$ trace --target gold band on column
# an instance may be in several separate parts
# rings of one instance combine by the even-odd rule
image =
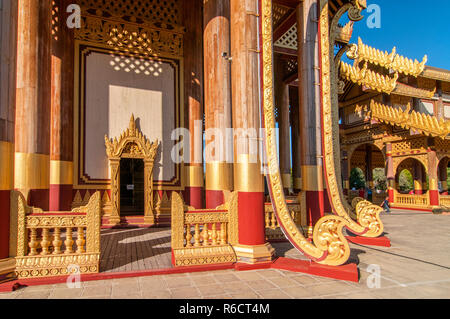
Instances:
[[[197,166],[190,165],[186,165],[185,168],[186,183],[186,187],[203,187],[204,185],[204,177],[203,166],[201,166],[195,165]]]
[[[423,189],[423,185],[422,181],[416,180],[414,180],[414,189],[417,190],[421,190]]]
[[[282,179],[283,187],[286,189],[290,189],[292,185],[292,179],[290,174],[282,174]]]
[[[10,190],[14,188],[13,170],[14,168],[14,144],[7,142],[1,141],[0,144],[0,190]]]
[[[435,178],[430,178],[429,181],[429,189],[430,191],[434,191],[438,190],[438,186],[437,179]]]
[[[296,190],[302,189],[302,178],[295,178],[294,181],[294,189],[298,189]]]
[[[66,161],[50,160],[50,185],[73,185],[73,162]]]
[[[346,189],[350,189],[350,184],[349,180],[344,180],[344,188]]]
[[[303,180],[302,186],[303,184],[302,190],[307,191],[323,191],[323,167],[321,166],[309,166],[306,165],[302,166],[302,182]]]
[[[233,190],[233,183],[232,164],[228,163],[220,162],[210,162],[206,164],[206,190],[220,191],[223,190]]]
[[[50,155],[22,153],[15,153],[15,164],[14,185],[16,189],[48,189],[50,180]]]
[[[235,179],[234,189],[235,191],[246,192],[264,192],[264,182],[263,175],[261,171],[261,164],[259,161],[256,163],[250,161],[250,157],[247,153],[243,155],[240,155],[237,161],[234,165],[234,181]]]

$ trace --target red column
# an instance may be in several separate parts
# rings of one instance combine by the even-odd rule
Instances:
[[[184,75],[185,104],[186,114],[186,121],[190,134],[190,163],[185,164],[186,175],[185,202],[189,205],[199,209],[204,207],[203,199],[204,185],[203,158],[202,150],[203,150],[203,75],[203,45],[202,0],[188,0],[183,2],[183,10],[186,32],[184,37],[185,41],[185,57],[184,66],[185,70]]]
[[[261,161],[259,154],[258,132],[260,125],[260,102],[259,98],[260,88],[258,53],[258,5],[256,0],[231,0],[231,39],[232,71],[233,126],[235,131],[234,144],[234,188],[238,192],[239,240],[239,245],[234,247],[239,261],[249,263],[271,261],[274,250],[265,240],[264,187],[264,182],[261,167]]]
[[[224,191],[231,191],[233,187],[232,166],[227,159],[231,150],[226,149],[226,137],[227,129],[231,128],[231,100],[230,77],[230,61],[226,58],[230,58],[230,0],[213,0],[204,2],[204,56],[205,88],[205,118],[206,140],[205,158],[206,166],[206,208],[215,208],[224,203]]]
[[[73,179],[73,96],[74,76],[73,72],[74,68],[74,38],[73,31],[66,26],[67,14],[65,9],[71,0],[61,0],[53,2],[53,7],[54,17],[58,18],[53,20],[52,40],[51,75],[51,109],[50,154],[50,181],[49,210],[54,211],[66,211],[70,210],[72,201]]]

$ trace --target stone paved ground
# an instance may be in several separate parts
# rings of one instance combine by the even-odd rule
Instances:
[[[361,273],[360,283],[352,283],[278,270],[266,270],[239,272],[232,270],[190,274],[170,275],[124,279],[119,279],[82,283],[81,289],[70,289],[65,285],[56,285],[25,288],[13,293],[0,294],[0,298],[32,298],[36,299],[59,298],[87,298],[91,299],[114,298],[175,298],[179,299],[220,298],[256,299],[261,298],[275,299],[302,298],[376,299],[407,298],[450,298],[450,216],[436,216],[426,213],[396,212],[383,216],[387,234],[392,240],[392,248],[370,247],[352,244],[352,261],[358,263]],[[366,271],[369,265],[379,265],[381,269],[381,288],[371,290],[367,285],[367,280],[370,274]],[[277,244],[278,255],[293,257],[299,257],[298,253],[287,244]]]

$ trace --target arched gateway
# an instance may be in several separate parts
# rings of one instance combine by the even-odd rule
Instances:
[[[109,161],[111,177],[111,199],[112,209],[110,219],[110,223],[115,224],[119,224],[121,215],[120,210],[120,163],[122,159],[140,159],[144,161],[144,220],[145,224],[154,224],[155,220],[153,205],[153,174],[154,162],[159,145],[158,141],[151,143],[136,126],[134,115],[131,116],[129,126],[118,138],[116,137],[112,140],[105,136],[106,151]]]

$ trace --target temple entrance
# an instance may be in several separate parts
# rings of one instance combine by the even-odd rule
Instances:
[[[145,211],[144,202],[144,161],[141,159],[136,159],[122,158],[120,164],[120,208],[121,216],[144,216],[144,209]]]

